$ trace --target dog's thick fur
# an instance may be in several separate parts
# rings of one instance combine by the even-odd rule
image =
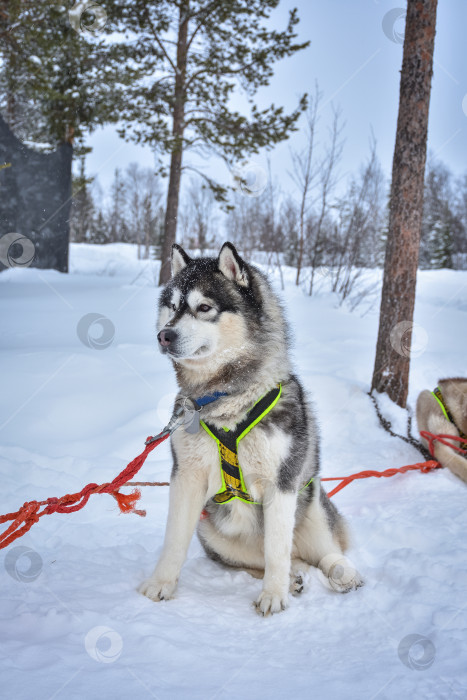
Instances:
[[[172,279],[162,292],[159,306],[158,337],[161,348],[173,361],[181,396],[195,398],[216,392],[229,394],[202,408],[202,419],[218,427],[234,428],[259,398],[281,383],[282,395],[277,404],[239,443],[238,456],[248,492],[263,505],[253,505],[237,500],[218,505],[212,499],[222,486],[217,443],[202,429],[194,435],[179,427],[172,436],[173,468],[171,478],[169,512],[163,551],[152,576],[141,585],[140,591],[156,602],[173,596],[192,535],[197,525],[200,540],[209,557],[226,565],[244,569],[263,580],[263,589],[256,602],[257,611],[264,615],[280,611],[287,606],[289,589],[296,594],[303,589],[302,574],[312,565],[320,568],[335,590],[346,592],[361,585],[362,580],[343,555],[348,543],[347,525],[321,487],[319,477],[319,440],[315,419],[299,381],[292,372],[288,356],[287,330],[281,307],[263,273],[242,260],[232,244],[225,243],[218,258],[192,259],[176,244],[172,253]],[[209,517],[199,520],[204,507]],[[313,481],[304,490],[300,490],[312,477]]]
[[[446,418],[438,402],[431,392],[427,390],[420,393],[417,402],[417,422],[419,431],[423,430],[436,434],[445,434],[459,436],[459,430],[467,436],[467,378],[448,378],[439,380],[438,385],[440,389],[445,403],[454,420],[455,425]],[[447,446],[435,441],[434,446],[434,458],[445,467],[450,469],[454,474],[467,483],[467,459]],[[428,446],[426,440],[422,439],[423,443]],[[459,446],[457,442],[453,444]]]

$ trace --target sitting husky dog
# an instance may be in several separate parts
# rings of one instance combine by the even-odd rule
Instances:
[[[443,434],[457,436],[465,439],[465,443],[453,442],[455,446],[467,449],[467,378],[449,378],[440,380],[437,388],[432,392],[425,390],[420,393],[417,402],[417,421],[419,431],[427,431],[433,434]],[[448,468],[463,481],[467,483],[467,458],[450,447],[439,442],[434,441],[434,458],[444,467]],[[427,441],[422,437],[423,445],[428,446]]]
[[[180,389],[178,400],[197,408],[198,426],[177,429],[172,436],[173,467],[171,477],[169,510],[164,547],[153,574],[138,590],[154,601],[172,598],[195,526],[207,555],[225,565],[243,569],[263,580],[263,589],[255,604],[258,612],[265,615],[283,610],[287,606],[289,589],[298,594],[303,588],[302,574],[312,565],[320,568],[334,589],[344,593],[363,584],[360,577],[343,555],[349,539],[345,522],[319,484],[319,440],[316,424],[300,383],[291,370],[287,350],[287,331],[281,307],[263,273],[243,261],[232,244],[224,243],[218,258],[191,259],[181,247],[175,244],[172,251],[172,278],[160,296],[158,327],[159,349],[172,360]]]

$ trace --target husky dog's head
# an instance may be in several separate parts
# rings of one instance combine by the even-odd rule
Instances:
[[[172,250],[172,278],[161,294],[157,330],[160,350],[174,361],[179,383],[192,386],[206,383],[225,384],[241,376],[245,379],[267,366],[280,364],[284,371],[288,366],[285,343],[286,333],[280,306],[264,276],[241,258],[233,245],[227,242],[223,246],[217,258],[206,257],[193,259],[176,243]]]

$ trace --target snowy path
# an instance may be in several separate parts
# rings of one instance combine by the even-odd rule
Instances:
[[[245,573],[226,571],[206,558],[197,539],[193,539],[175,600],[154,604],[134,591],[151,570],[162,545],[167,509],[167,488],[144,489],[142,502],[147,518],[119,514],[114,500],[107,496],[94,496],[82,512],[45,517],[21,540],[1,552],[0,641],[1,697],[16,700],[88,699],[128,697],[187,700],[333,698],[467,698],[467,514],[465,485],[442,470],[426,475],[415,473],[383,480],[371,479],[352,484],[334,498],[350,522],[355,541],[349,556],[366,578],[366,586],[344,597],[330,592],[314,573],[303,596],[292,599],[288,611],[265,620],[256,616],[251,605],[262,584]],[[2,398],[0,410],[2,513],[17,509],[24,501],[75,492],[87,483],[111,480],[141,449],[145,437],[165,424],[175,389],[174,374],[155,346],[154,322],[157,292],[151,285],[154,264],[138,263],[130,246],[72,246],[72,273],[67,277],[51,271],[13,270],[0,274]],[[295,363],[318,408],[323,438],[323,476],[345,475],[366,468],[383,469],[419,461],[418,452],[380,429],[368,396],[377,327],[377,309],[363,317],[336,308],[333,296],[324,292],[310,300],[288,282],[284,300],[295,335]],[[410,399],[412,406],[420,389],[433,387],[441,375],[467,375],[467,272],[420,272],[416,319],[427,334],[423,348],[412,361]],[[78,321],[89,312],[109,317],[116,332],[105,350],[88,347],[76,336]],[[153,452],[139,477],[165,481],[171,472],[168,444]],[[382,408],[399,425],[404,418],[385,401]],[[422,636],[422,647],[408,635]]]

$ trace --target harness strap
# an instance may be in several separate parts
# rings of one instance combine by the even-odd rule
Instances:
[[[462,439],[467,440],[467,435],[460,430],[455,421],[445,402],[441,391],[439,387],[437,387],[431,392],[437,401],[446,419],[454,425]],[[465,444],[460,447],[467,448],[467,444]]]
[[[261,421],[277,403],[282,393],[282,385],[278,386],[259,399],[247,413],[245,418],[232,430],[224,428],[218,429],[211,424],[201,421],[201,425],[206,431],[217,443],[219,453],[222,483],[221,490],[211,499],[218,504],[224,504],[234,499],[238,499],[248,503],[259,505],[247,491],[238,457],[238,445],[241,439]],[[313,477],[301,487],[300,491],[305,490],[313,481]]]
[[[278,386],[259,399],[247,413],[245,418],[232,430],[224,429],[218,429],[211,424],[201,421],[201,425],[206,431],[218,444],[221,472],[222,486],[219,492],[213,497],[213,501],[219,504],[225,503],[235,498],[251,503],[256,503],[251,495],[247,491],[238,458],[238,444],[245,435],[272,410],[281,396],[282,388],[280,384]]]
[[[228,395],[226,392],[214,392],[213,394],[200,397],[196,398],[195,402],[198,407],[203,407],[219,399]]]

